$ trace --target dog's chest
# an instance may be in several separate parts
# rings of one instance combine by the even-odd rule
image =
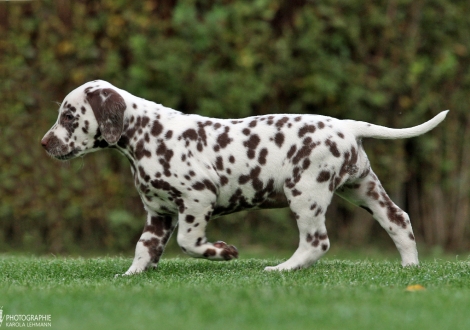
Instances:
[[[182,196],[182,192],[170,185],[167,181],[156,178],[146,182],[137,176],[135,176],[135,183],[144,205],[147,210],[159,210],[159,213],[164,214],[175,214],[184,210],[184,202]]]

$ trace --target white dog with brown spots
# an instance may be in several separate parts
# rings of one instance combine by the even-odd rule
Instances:
[[[418,265],[418,255],[409,216],[391,201],[373,171],[361,143],[361,138],[396,139],[414,137],[425,133],[437,126],[446,117],[446,110],[424,124],[404,129],[394,129],[351,120],[340,120],[326,116],[281,114],[251,117],[233,120],[219,119],[185,114],[135,96],[104,81],[99,80],[86,83],[69,93],[60,106],[58,120],[41,141],[42,145],[51,156],[61,160],[70,159],[105,148],[115,148],[129,159],[136,186],[148,215],[142,235],[136,246],[135,259],[125,275],[135,274],[157,266],[166,244],[175,227],[179,224],[177,240],[183,251],[191,256],[217,260],[229,260],[238,257],[237,248],[220,241],[213,243],[208,242],[205,235],[205,227],[212,218],[246,209],[290,207],[296,218],[300,233],[299,247],[289,260],[265,270],[291,270],[308,267],[326,253],[330,246],[325,225],[325,213],[334,193],[367,210],[389,234],[400,253],[403,265]]]

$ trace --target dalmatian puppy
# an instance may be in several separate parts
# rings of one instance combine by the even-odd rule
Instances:
[[[211,219],[245,209],[256,209],[290,207],[297,220],[300,235],[298,248],[289,260],[265,270],[292,270],[309,267],[329,250],[330,244],[325,225],[325,213],[334,193],[368,211],[390,235],[400,253],[403,266],[418,264],[418,255],[409,216],[390,199],[372,169],[361,143],[362,138],[392,139],[409,138],[426,133],[444,120],[447,111],[442,112],[424,124],[404,129],[393,129],[353,120],[343,120],[317,115],[277,114],[230,120],[205,117],[193,114],[185,114],[133,95],[104,81],[98,80],[83,84],[67,95],[60,107],[57,121],[40,142],[48,154],[60,160],[67,160],[106,148],[116,149],[129,159],[136,186],[148,215],[142,234],[137,244],[133,263],[124,275],[136,274],[150,268],[156,268],[170,236],[178,223],[177,242],[185,253],[191,256],[213,260],[230,260],[238,257],[237,248],[222,241],[211,243],[206,239],[205,228]]]

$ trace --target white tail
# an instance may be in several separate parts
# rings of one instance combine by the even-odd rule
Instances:
[[[430,120],[420,125],[408,128],[401,129],[397,129],[371,124],[365,122],[355,121],[349,121],[348,125],[357,138],[366,138],[389,139],[398,139],[409,138],[421,135],[431,130],[444,120],[449,110],[441,112]]]

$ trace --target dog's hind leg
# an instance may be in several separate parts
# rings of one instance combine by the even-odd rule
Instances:
[[[366,176],[344,185],[336,191],[337,194],[347,200],[365,209],[374,217],[387,232],[394,242],[401,256],[403,266],[418,264],[418,256],[415,239],[408,214],[399,208],[389,197],[375,174],[371,170]]]
[[[297,183],[294,188],[293,183],[287,182],[284,190],[291,209],[295,216],[299,230],[299,245],[292,257],[283,263],[273,267],[266,267],[265,270],[272,271],[294,270],[309,267],[324,255],[328,251],[330,244],[325,225],[325,213],[329,204],[330,204],[333,193],[329,188],[329,182],[326,180],[313,186],[311,184],[312,180],[305,180]]]

